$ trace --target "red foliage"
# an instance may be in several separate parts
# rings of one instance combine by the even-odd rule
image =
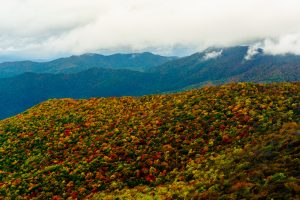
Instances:
[[[72,135],[71,134],[71,132],[69,128],[68,127],[65,131],[65,135],[68,136]]]
[[[77,193],[76,192],[72,192],[72,198],[75,199],[77,198]]]
[[[148,182],[152,182],[156,180],[155,176],[154,176],[151,174],[149,174],[146,178],[146,179]]]

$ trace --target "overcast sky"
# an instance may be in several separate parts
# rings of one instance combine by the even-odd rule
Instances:
[[[183,55],[202,50],[211,46],[226,46],[252,44],[256,47],[264,47],[267,53],[278,54],[291,53],[300,54],[300,0],[294,0],[0,0],[0,60],[11,59],[50,59],[62,56],[92,52],[108,54],[118,52],[136,52],[149,51],[165,55]]]

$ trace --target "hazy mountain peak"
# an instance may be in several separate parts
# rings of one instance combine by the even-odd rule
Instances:
[[[82,56],[99,56],[101,54],[93,53],[86,53],[84,54],[80,55]]]

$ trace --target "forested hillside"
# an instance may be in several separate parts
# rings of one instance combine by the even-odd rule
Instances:
[[[82,198],[95,198],[112,199],[117,197],[142,199],[157,197],[171,199],[193,198],[214,199],[241,199],[245,198],[258,199],[272,198],[277,199],[299,199],[300,176],[299,172],[300,112],[300,83],[278,83],[266,84],[238,83],[211,87],[172,94],[131,97],[94,98],[86,100],[60,99],[52,99],[35,106],[23,113],[8,119],[0,121],[0,197],[37,199]]]

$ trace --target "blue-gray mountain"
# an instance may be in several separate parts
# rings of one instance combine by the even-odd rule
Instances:
[[[54,73],[52,74],[65,73],[67,74],[72,73],[77,73],[91,68],[95,68],[100,67],[100,68],[123,69],[129,69],[139,71],[143,71],[148,68],[163,64],[164,63],[176,59],[176,57],[166,57],[158,55],[153,54],[148,52],[143,53],[125,54],[115,54],[107,56],[96,54],[86,54],[79,56],[72,56],[70,57],[57,59],[49,62],[36,62],[28,61],[10,62],[0,63],[0,78],[5,78],[15,76],[26,72],[45,73]]]
[[[161,77],[169,80],[172,84],[169,89],[174,89],[200,86],[208,82],[217,83],[223,83],[232,81],[255,82],[268,82],[291,81],[300,81],[300,56],[294,55],[280,55],[276,56],[264,54],[262,49],[258,49],[255,55],[247,59],[248,46],[237,46],[239,47],[234,47],[222,49],[209,49],[203,52],[193,54],[193,55],[186,57],[149,69],[149,72],[159,73]],[[213,52],[218,52],[215,57],[210,58],[206,55],[214,55]]]
[[[269,82],[290,81],[300,81],[300,56],[290,55],[273,56],[264,54],[262,49],[258,49],[253,57],[247,57],[248,47],[242,46],[222,49],[214,48],[182,58],[175,59],[175,58],[162,57],[161,64],[157,65],[153,61],[151,65],[145,58],[145,63],[141,60],[131,67],[129,62],[120,59],[109,63],[115,63],[103,66],[102,62],[90,61],[89,65],[81,64],[72,60],[81,60],[79,56],[67,58],[69,63],[77,63],[73,69],[69,64],[54,65],[53,63],[63,63],[63,59],[59,59],[51,62],[47,67],[32,65],[27,61],[27,68],[34,72],[26,73],[12,77],[0,79],[0,118],[4,118],[23,111],[28,108],[40,102],[50,98],[60,98],[64,97],[79,98],[99,97],[133,95],[134,96],[180,90],[194,87],[198,87],[208,83],[223,83],[233,81]],[[137,67],[142,67],[144,71],[131,70]],[[133,54],[128,57],[134,57],[141,54]],[[21,67],[22,71],[26,71],[26,68]],[[85,55],[81,57],[93,56],[95,55]],[[56,67],[50,68],[51,65]]]

